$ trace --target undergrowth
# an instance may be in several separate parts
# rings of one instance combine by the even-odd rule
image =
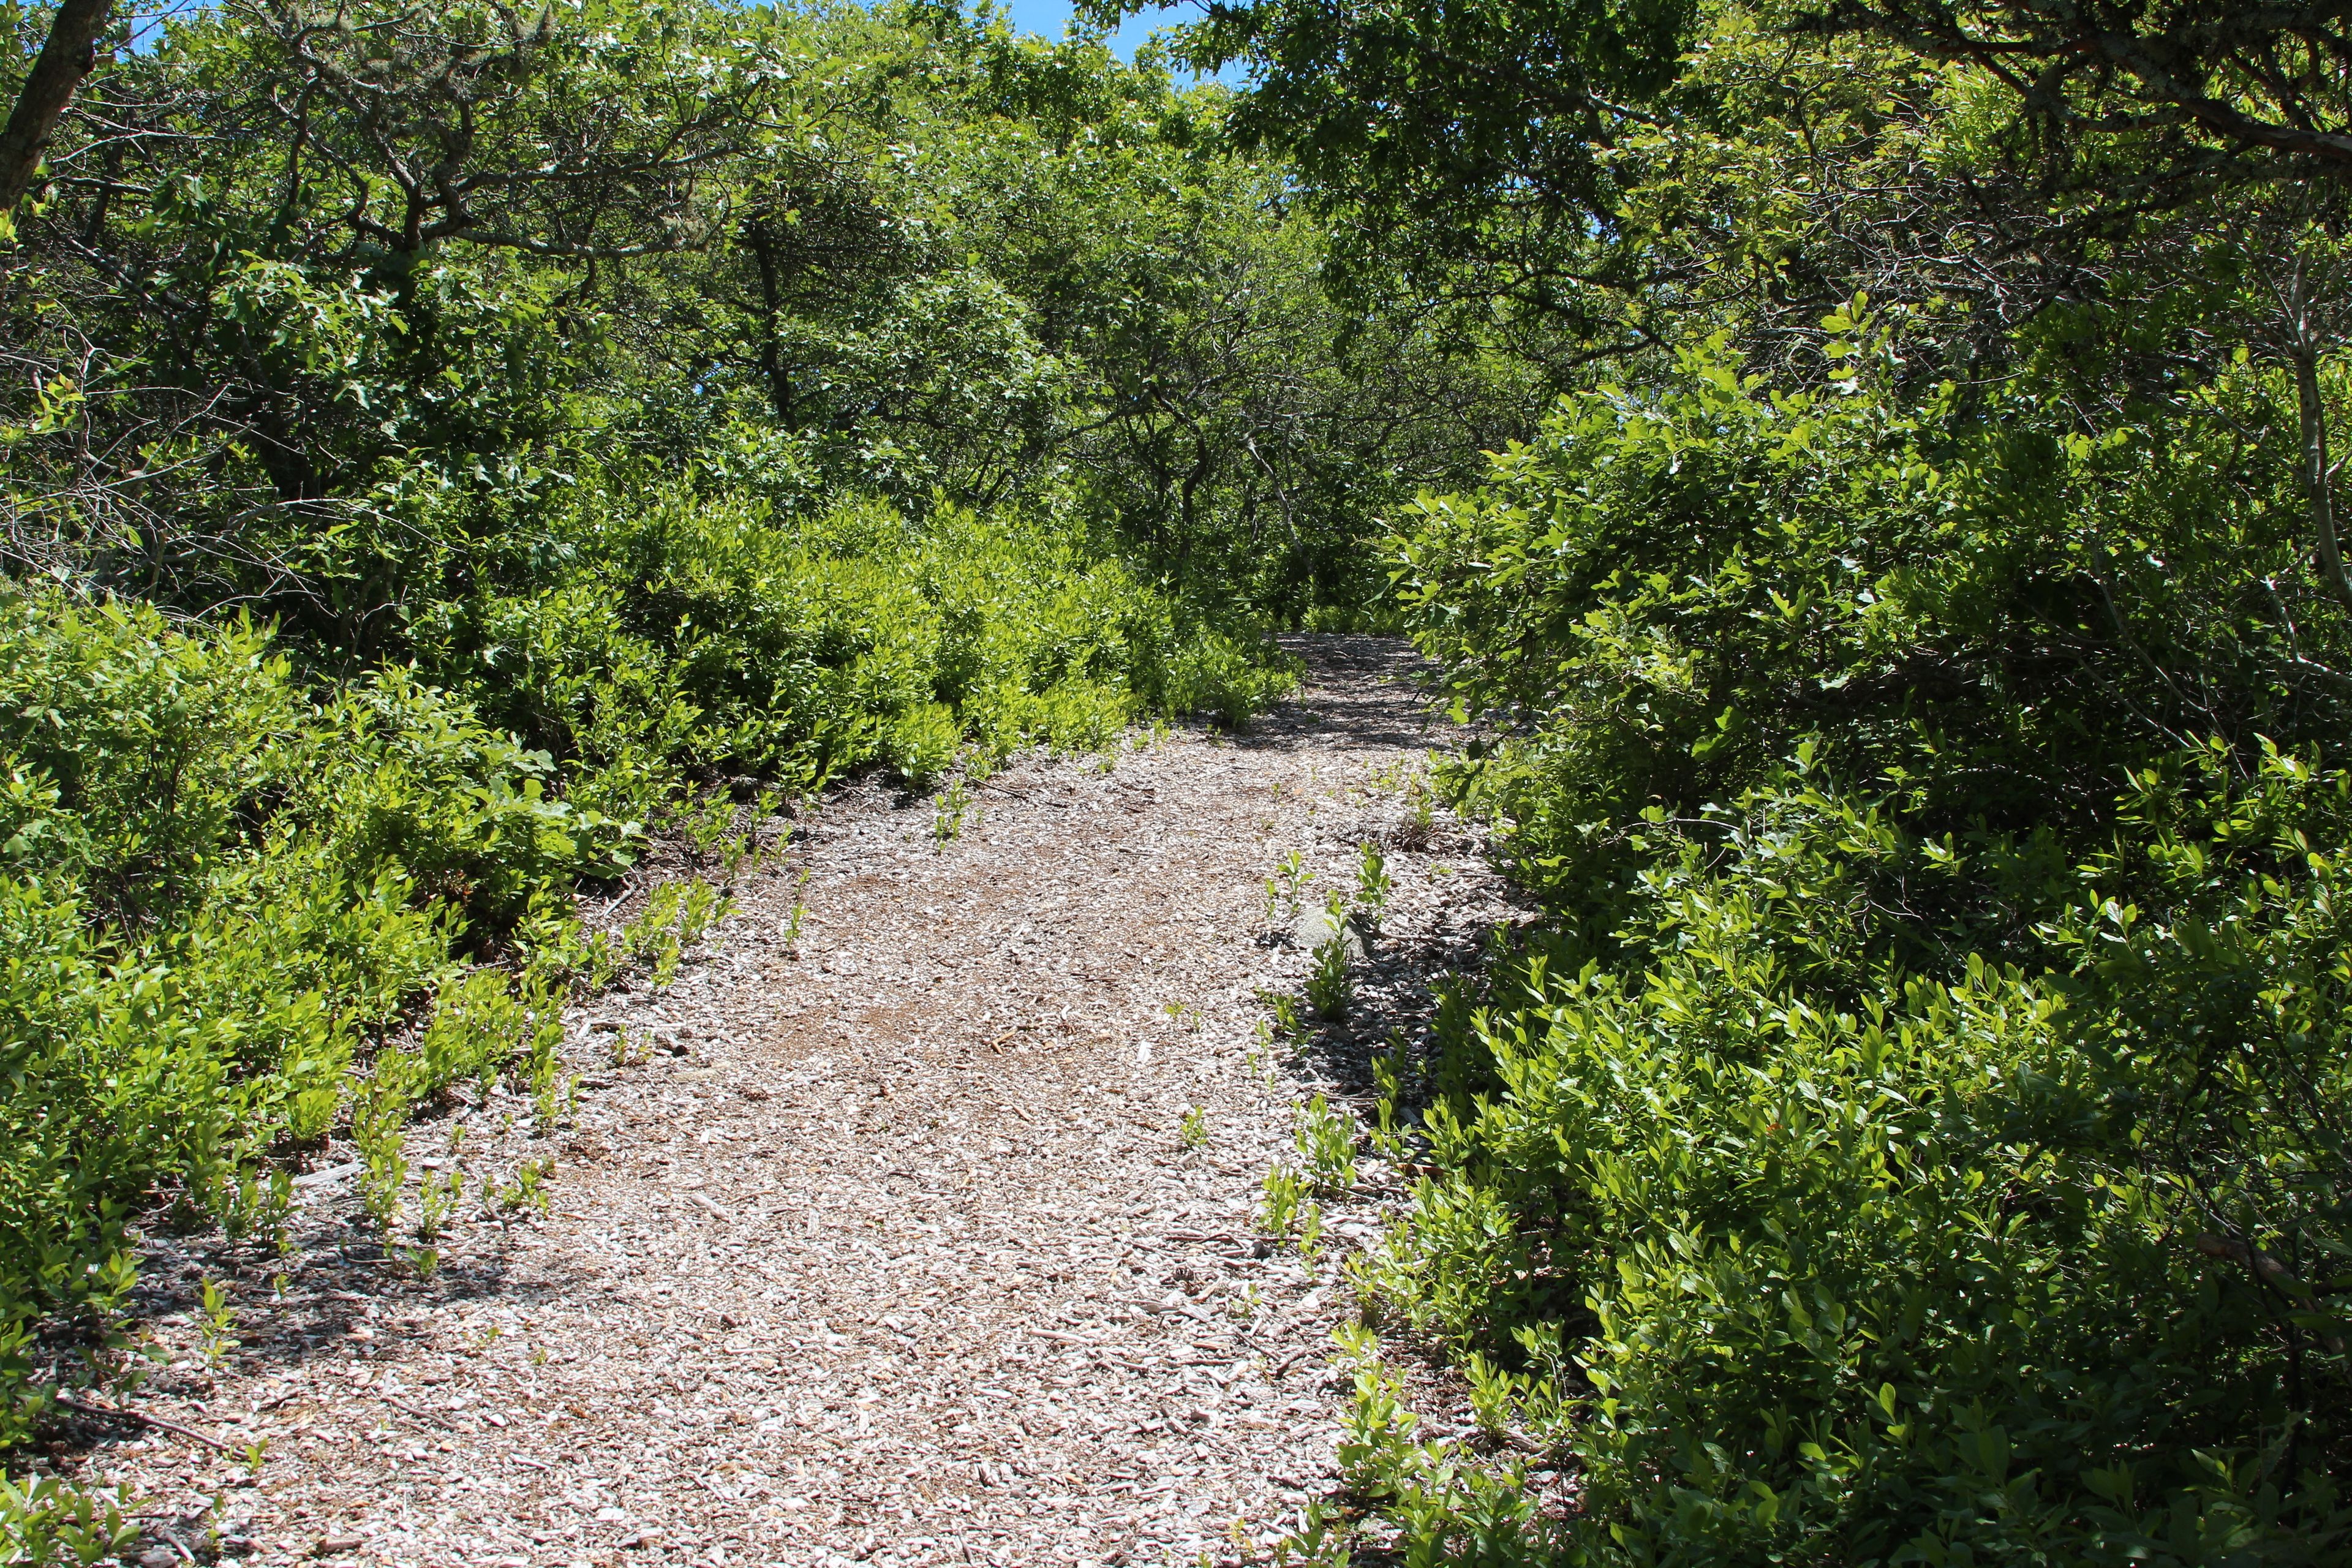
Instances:
[[[634,967],[660,983],[723,907],[723,889],[699,879],[665,888],[625,931],[587,932],[572,912],[574,889],[622,878],[656,836],[679,836],[720,858],[740,803],[809,793],[845,770],[886,765],[914,786],[1025,743],[1101,749],[1139,716],[1200,710],[1238,723],[1288,683],[1288,667],[1043,524],[944,511],[921,525],[863,502],[796,525],[753,503],[587,494],[557,529],[562,568],[503,589],[489,580],[414,617],[407,658],[351,673],[249,623],[173,623],[155,608],[25,587],[0,592],[0,1449],[43,1426],[57,1389],[104,1379],[121,1333],[139,1227],[165,1223],[267,1243],[289,1209],[288,1165],[333,1133],[357,1143],[362,1197],[388,1235],[402,1224],[402,1126],[436,1100],[504,1079],[532,1096],[544,1131],[569,1095],[556,1057],[562,1004]],[[11,1535],[44,1551],[104,1522],[37,1489],[5,1494]],[[413,1223],[427,1244],[459,1196],[453,1181]],[[502,1201],[537,1202],[540,1166]]]
[[[2284,440],[2247,463],[2229,508],[2199,488],[2228,446],[2038,439],[2023,404],[1994,428],[1906,404],[1864,377],[1819,404],[1736,375],[1715,342],[1651,387],[1565,403],[1540,440],[1499,458],[1489,490],[1428,503],[1399,556],[1423,646],[1492,732],[1440,774],[1551,916],[1544,932],[1444,994],[1424,1051],[1382,1066],[1381,1131],[1405,1124],[1419,1171],[1402,1215],[1359,1273],[1379,1326],[1461,1371],[1486,1439],[1423,1438],[1398,1380],[1363,1346],[1344,1466],[1358,1515],[1407,1563],[2338,1563],[2352,1556],[2352,1040],[2344,880],[2352,804],[2336,686],[2301,661],[2344,633],[2323,602],[2297,625],[2240,592],[2249,575],[2294,578],[2302,549],[2258,486],[2288,482]],[[2123,634],[2054,641],[2049,627],[2071,596]],[[2101,583],[2101,532],[2137,537],[2134,575]],[[2248,384],[2242,413],[2283,421]],[[2184,685],[2147,654],[2203,672]]]

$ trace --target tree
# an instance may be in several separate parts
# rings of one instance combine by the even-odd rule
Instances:
[[[5,237],[17,206],[32,186],[55,128],[80,82],[94,68],[96,41],[106,28],[111,0],[60,0],[42,47],[25,79],[5,127],[0,129],[0,238]]]

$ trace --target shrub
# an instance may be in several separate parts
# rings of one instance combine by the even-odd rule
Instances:
[[[285,1204],[280,1156],[350,1121],[366,1146],[378,1207],[397,1204],[399,1123],[438,1094],[513,1072],[554,1103],[549,1036],[564,994],[638,963],[662,982],[721,908],[710,887],[670,888],[618,942],[583,938],[568,914],[572,887],[628,868],[656,820],[712,784],[756,774],[804,789],[845,768],[886,763],[919,785],[949,769],[965,744],[1104,746],[1139,712],[1171,700],[1168,669],[1212,643],[1234,674],[1218,700],[1236,713],[1283,688],[1281,661],[1244,652],[1049,524],[943,511],[919,526],[873,502],[784,521],[753,500],[636,489],[592,474],[553,524],[560,544],[534,580],[432,602],[413,617],[414,661],[331,676],[249,624],[172,626],[150,606],[79,603],[60,591],[0,593],[0,1447],[22,1439],[37,1415],[36,1336],[98,1343],[131,1280],[129,1230],[163,1195],[183,1221],[266,1228]],[[508,955],[517,972],[467,963]]]
[[[2323,605],[2294,632],[2231,585],[2252,562],[2297,571],[2294,542],[2261,498],[2280,453],[2242,455],[2234,502],[2209,511],[2174,450],[1971,424],[1856,386],[1843,405],[1768,395],[1702,349],[1651,395],[1596,395],[1500,461],[1493,490],[1430,504],[1400,557],[1424,640],[1465,704],[1495,719],[1499,736],[1449,775],[1553,913],[1545,934],[1444,1000],[1420,1080],[1428,1174],[1366,1276],[1378,1307],[1484,1371],[1526,1378],[1525,1436],[1577,1486],[1572,1507],[1537,1506],[1521,1461],[1414,1441],[1387,1382],[1370,1377],[1355,1483],[1399,1531],[1403,1559],[1654,1563],[2339,1561],[2350,1550],[2352,1151],[2341,1109],[2352,1100],[2340,868],[2352,804],[2325,683],[2293,668],[2293,636],[2336,636]],[[2092,543],[2126,533],[2209,595],[2099,575]],[[2161,672],[2200,658],[2211,682],[2192,698]]]

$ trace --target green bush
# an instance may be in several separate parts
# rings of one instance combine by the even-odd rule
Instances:
[[[1555,915],[1545,937],[1445,1001],[1419,1085],[1430,1174],[1365,1276],[1376,1309],[1515,1387],[1520,1435],[1578,1488],[1572,1509],[1539,1510],[1517,1461],[1415,1439],[1392,1381],[1369,1368],[1356,1411],[1351,1482],[1397,1528],[1404,1560],[1655,1563],[2341,1561],[2351,1547],[2352,1141],[2352,976],[2338,882],[2352,826],[2352,778],[2336,759],[2336,695],[2294,662],[2341,621],[2304,585],[2288,619],[2231,588],[2243,570],[2299,571],[2295,541],[2270,507],[2210,510],[2175,447],[2082,441],[2022,422],[1991,428],[1857,387],[1842,405],[1769,395],[1702,349],[1650,396],[1596,395],[1500,461],[1493,490],[1427,505],[1400,559],[1424,645],[1501,733],[1451,776]],[[2102,603],[2097,554],[2124,538],[2173,579]],[[2286,495],[2276,449],[2239,454],[2238,496]],[[2187,693],[2140,654],[2206,658],[2214,686]],[[2240,433],[2274,418],[2247,384]],[[2194,536],[2236,529],[2235,562]]]
[[[61,592],[0,592],[0,1447],[21,1439],[39,1413],[36,1336],[100,1334],[131,1279],[128,1235],[163,1195],[181,1222],[267,1229],[285,1203],[279,1158],[354,1116],[353,1087],[364,1080],[370,1158],[387,1163],[397,1116],[508,1071],[547,1077],[547,1036],[563,991],[641,962],[664,979],[717,910],[710,889],[682,891],[618,944],[582,937],[566,914],[573,884],[624,871],[656,826],[713,784],[757,775],[803,790],[846,768],[886,764],[919,785],[951,768],[965,747],[1105,746],[1138,714],[1200,700],[1243,717],[1289,679],[1278,656],[1248,652],[1048,524],[943,511],[919,527],[871,502],[786,522],[756,502],[625,490],[616,482],[583,486],[551,526],[563,545],[527,587],[439,601],[413,621],[414,661],[332,679],[251,625],[173,626],[149,606],[79,603]],[[1205,659],[1226,673],[1213,691],[1170,677]],[[467,962],[492,951],[517,958],[520,973]]]

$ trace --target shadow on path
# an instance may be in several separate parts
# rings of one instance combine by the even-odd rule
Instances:
[[[1442,906],[1432,920],[1400,923],[1373,936],[1357,965],[1353,1003],[1347,1018],[1334,1023],[1306,1019],[1297,1047],[1305,1066],[1353,1099],[1369,1100],[1376,1091],[1371,1062],[1402,1040],[1414,1059],[1425,1058],[1440,986],[1455,974],[1479,971],[1490,956],[1498,929],[1521,927],[1533,919],[1532,907],[1467,897],[1459,905]],[[1283,637],[1282,647],[1307,662],[1307,679],[1299,696],[1262,721],[1234,745],[1339,751],[1450,751],[1470,732],[1438,714],[1424,681],[1430,668],[1402,637],[1310,634]],[[1459,867],[1465,883],[1486,881],[1474,873],[1486,854],[1484,836],[1433,804],[1429,817],[1418,819],[1402,805],[1374,838],[1384,855],[1427,854]]]

